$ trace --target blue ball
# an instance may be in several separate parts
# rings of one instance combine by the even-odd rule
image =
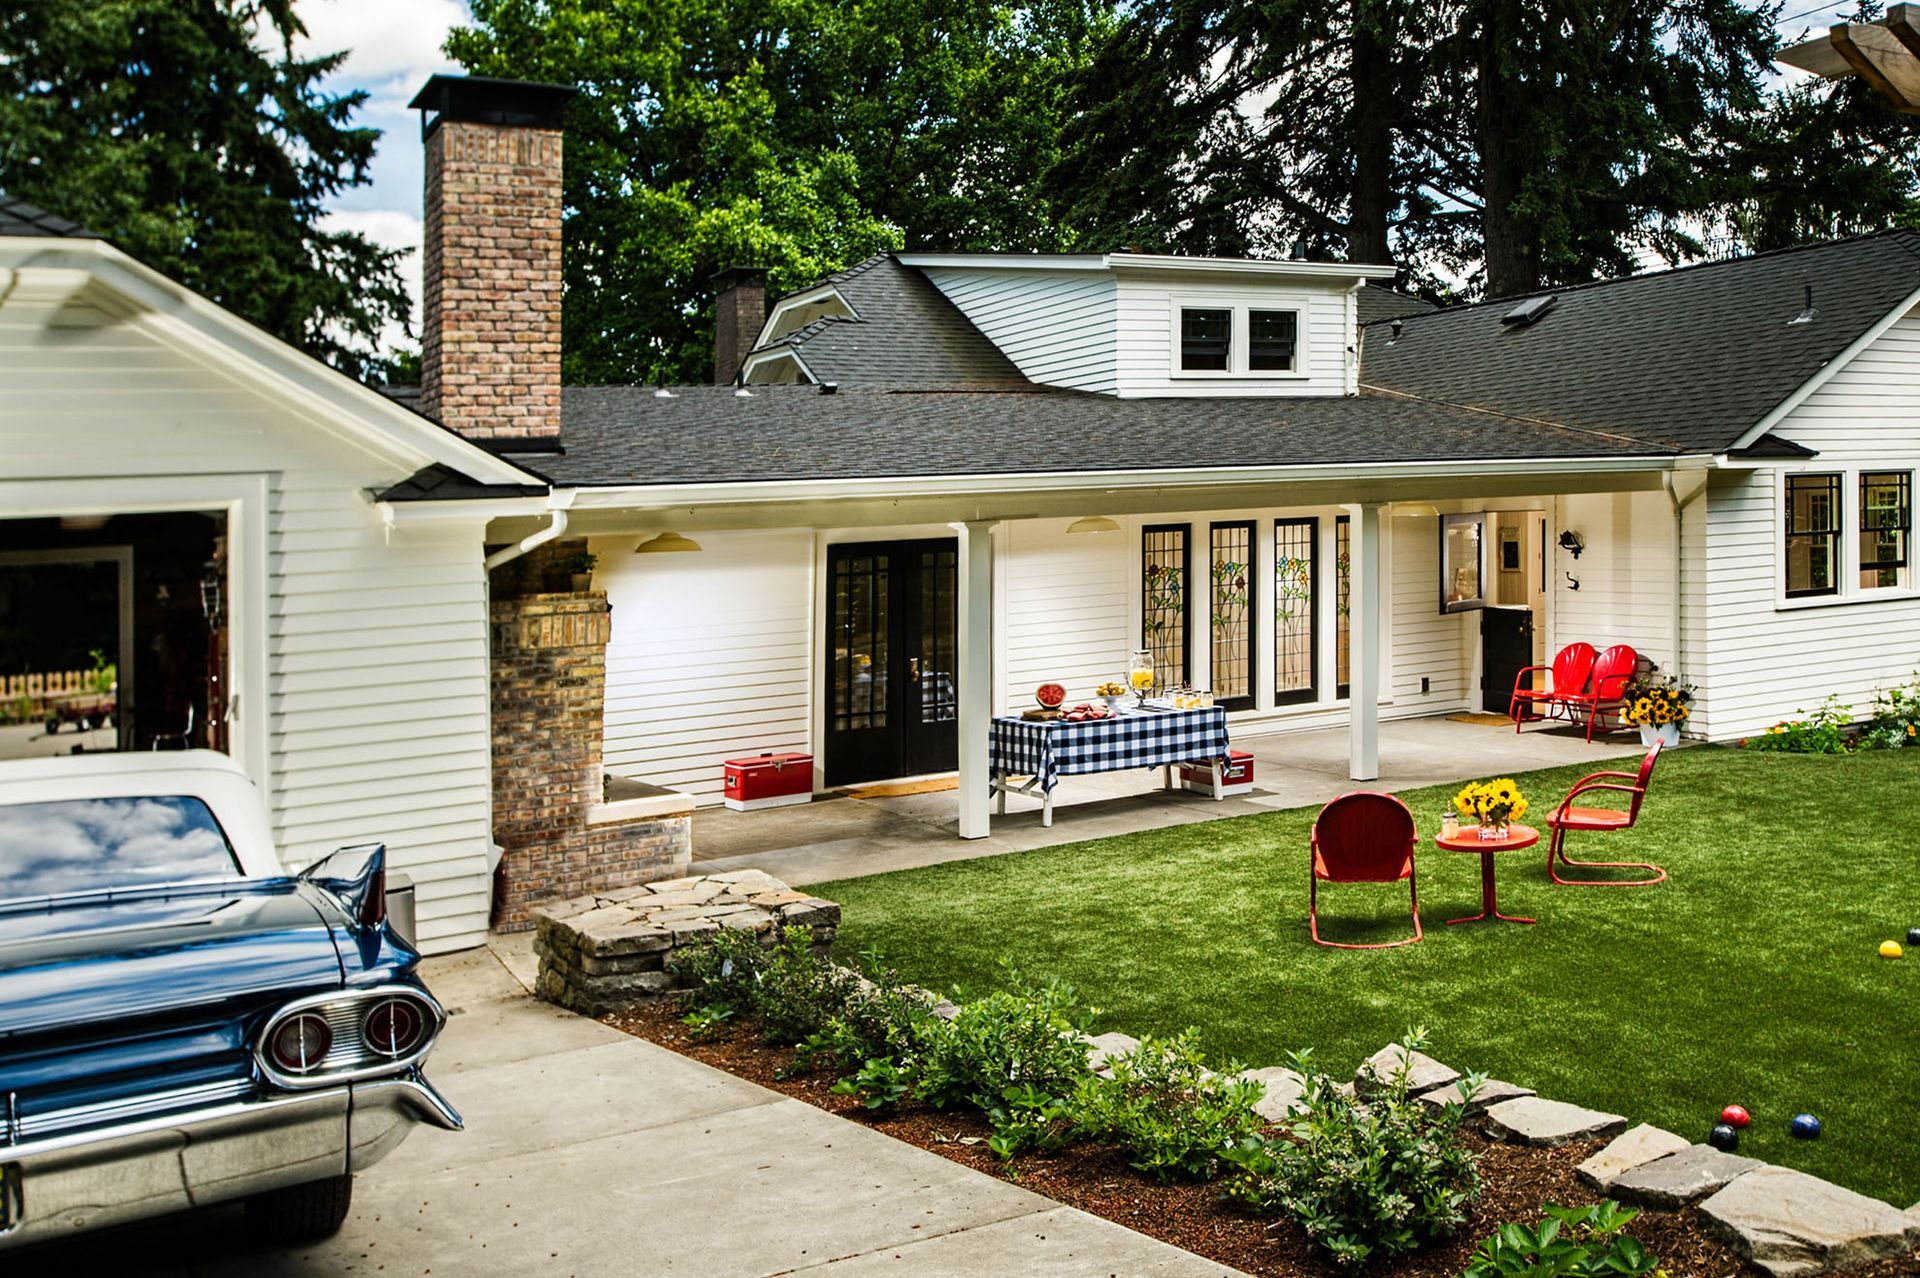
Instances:
[[[1731,1152],[1737,1149],[1740,1137],[1738,1130],[1731,1125],[1722,1123],[1713,1127],[1710,1133],[1708,1142],[1713,1148],[1726,1152]]]
[[[1819,1119],[1810,1113],[1802,1113],[1792,1119],[1790,1129],[1792,1135],[1797,1138],[1810,1140],[1819,1138],[1822,1132],[1822,1125]]]

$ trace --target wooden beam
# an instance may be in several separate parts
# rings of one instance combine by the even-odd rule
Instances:
[[[1920,115],[1920,104],[1906,97],[1856,42],[1849,24],[1838,24],[1830,28],[1829,39],[1834,48],[1846,61],[1852,69],[1895,109],[1903,113]]]
[[[1898,3],[1890,6],[1883,24],[1907,51],[1916,59],[1920,59],[1920,11],[1910,4]]]

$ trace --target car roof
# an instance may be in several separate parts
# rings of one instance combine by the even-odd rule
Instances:
[[[260,792],[238,763],[222,753],[205,750],[182,751],[138,753],[96,752],[46,758],[0,761],[0,806],[104,798],[195,797],[204,801],[217,817],[248,878],[282,874]]]

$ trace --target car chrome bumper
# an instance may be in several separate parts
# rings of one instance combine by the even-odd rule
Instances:
[[[228,1103],[0,1148],[0,1162],[18,1168],[21,1208],[12,1230],[0,1236],[0,1247],[43,1241],[74,1232],[211,1204],[366,1169],[395,1148],[416,1122],[458,1131],[463,1120],[423,1077],[412,1075]]]

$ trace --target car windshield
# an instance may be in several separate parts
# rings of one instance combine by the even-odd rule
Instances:
[[[101,798],[0,806],[0,899],[18,899],[68,893],[235,876],[240,872],[227,838],[206,803],[195,796]]]

